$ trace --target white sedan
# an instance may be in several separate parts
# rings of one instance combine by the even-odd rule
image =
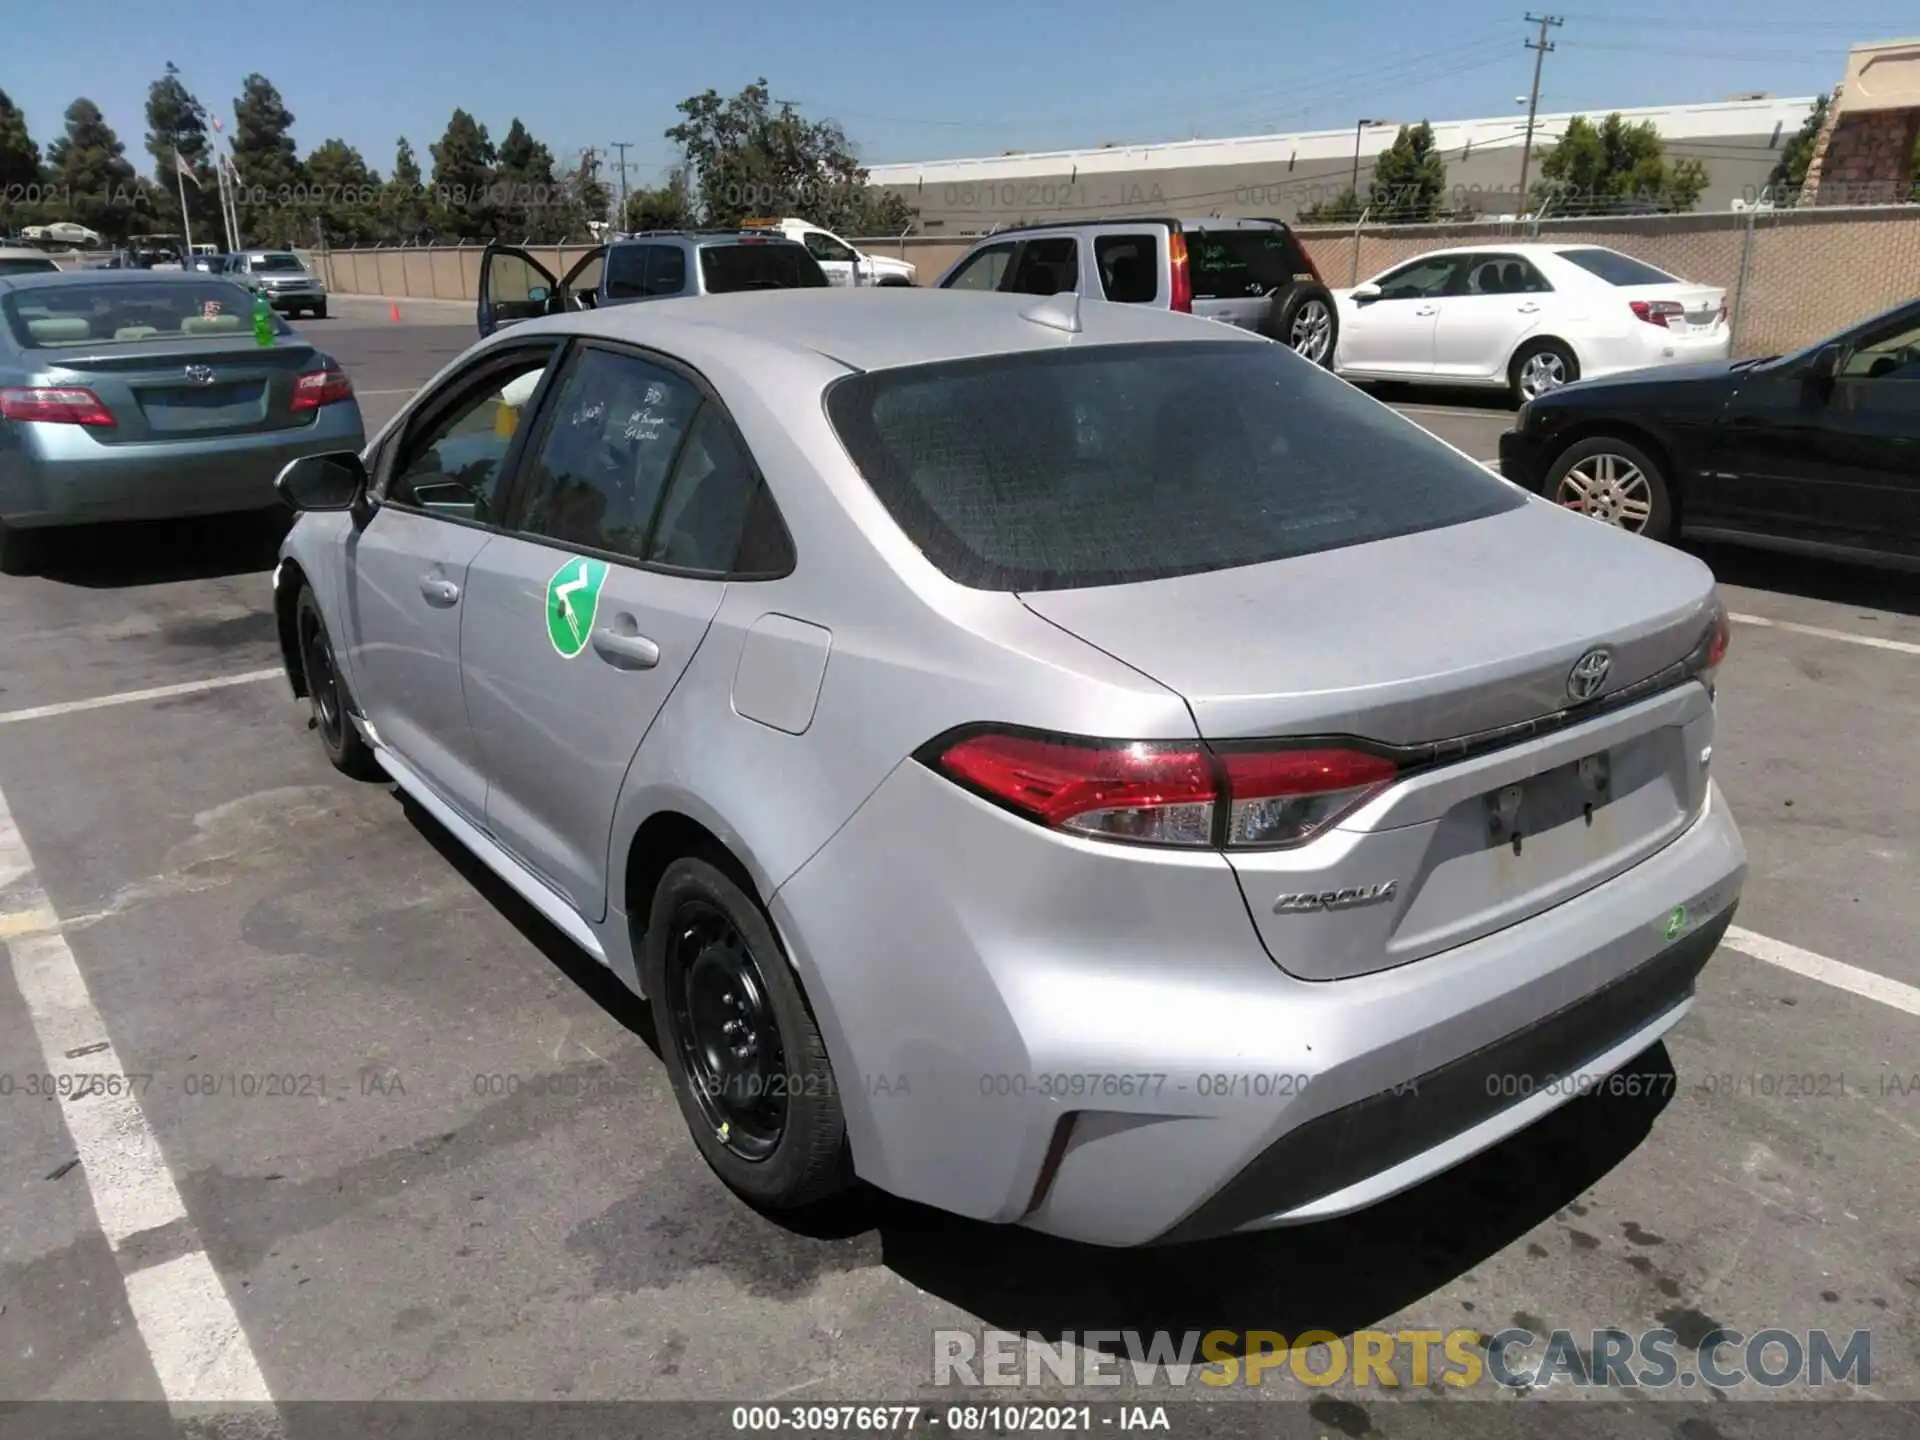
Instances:
[[[1351,289],[1334,291],[1340,319],[1334,369],[1348,379],[1506,388],[1519,403],[1576,380],[1653,366],[1726,359],[1731,349],[1725,290],[1684,281],[1623,253],[1592,245],[1514,244],[1437,250],[1392,268]]]

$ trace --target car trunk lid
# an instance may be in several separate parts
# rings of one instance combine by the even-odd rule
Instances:
[[[1228,852],[1256,926],[1278,964],[1303,977],[1328,980],[1411,961],[1515,923],[1617,875],[1681,834],[1704,802],[1712,710],[1704,688],[1679,684],[1684,663],[1713,625],[1716,601],[1710,572],[1694,559],[1537,504],[1478,521],[1276,562],[1127,586],[1022,593],[1032,611],[1173,689],[1186,700],[1201,735],[1220,746],[1273,738],[1346,737],[1390,751],[1404,766],[1398,782],[1302,848]],[[1598,646],[1609,651],[1611,666],[1596,696],[1578,703],[1569,692],[1574,666]],[[1578,586],[1581,576],[1610,576],[1606,584]]]
[[[292,408],[297,377],[321,364],[311,344],[282,337],[269,347],[258,346],[249,332],[248,337],[196,342],[123,343],[110,352],[64,357],[46,369],[49,384],[89,388],[114,417],[115,425],[94,430],[95,438],[106,444],[199,439],[293,428],[312,422],[313,411]]]

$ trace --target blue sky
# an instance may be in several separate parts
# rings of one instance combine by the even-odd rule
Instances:
[[[1307,5],[1295,0],[1054,0],[975,0],[965,5],[853,0],[535,7],[513,0],[334,0],[319,6],[228,7],[212,25],[205,7],[126,6],[91,43],[75,44],[71,7],[30,3],[9,18],[0,78],[44,148],[59,132],[67,103],[83,94],[100,105],[144,171],[145,90],[172,59],[201,100],[228,118],[243,75],[258,68],[281,90],[302,152],[328,137],[343,137],[384,174],[403,133],[423,160],[456,105],[475,113],[498,141],[516,114],[562,158],[628,140],[631,183],[650,183],[672,156],[662,132],[677,120],[676,102],[709,86],[729,95],[761,75],[813,117],[839,118],[868,163],[1304,128],[1342,128],[1363,117],[1410,121],[1516,113],[1532,78],[1523,5],[1512,0],[1401,0]],[[1913,0],[1690,0],[1663,12],[1658,0],[1583,0],[1565,16],[1545,65],[1542,106],[1547,111],[1698,102],[1756,89],[1788,96],[1822,91],[1840,80],[1849,43],[1920,32]]]

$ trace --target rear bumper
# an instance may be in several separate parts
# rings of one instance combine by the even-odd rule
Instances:
[[[908,763],[773,897],[772,912],[812,1001],[836,1071],[858,1172],[882,1189],[952,1211],[1102,1245],[1133,1246],[1326,1218],[1382,1201],[1492,1146],[1580,1092],[1581,1078],[1622,1066],[1680,1020],[1696,975],[1731,918],[1747,868],[1741,836],[1717,791],[1680,837],[1631,870],[1528,920],[1422,960],[1342,981],[1301,981],[1269,959],[1222,856],[1129,852],[1036,829]]]
[[[1589,379],[1666,365],[1683,365],[1726,359],[1731,351],[1731,329],[1725,325],[1703,333],[1674,334],[1659,326],[1636,322],[1626,334],[1593,343],[1590,354],[1583,358],[1581,379]]]
[[[366,436],[357,403],[350,401],[322,407],[312,424],[280,431],[210,440],[104,445],[72,426],[33,426],[24,448],[0,455],[0,519],[20,529],[82,525],[91,523],[187,517],[268,508],[279,503],[272,484],[283,465],[303,455],[363,448]]]

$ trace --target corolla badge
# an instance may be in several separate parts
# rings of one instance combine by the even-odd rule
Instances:
[[[185,366],[185,377],[188,382],[198,385],[210,385],[216,380],[216,371],[210,366],[196,364]]]
[[[1390,880],[1370,885],[1311,892],[1284,893],[1277,897],[1272,908],[1275,914],[1299,913],[1353,908],[1388,901],[1398,893],[1398,880]]]
[[[1585,652],[1574,665],[1567,678],[1566,687],[1569,698],[1576,703],[1587,701],[1596,697],[1604,686],[1612,665],[1612,654],[1606,647],[1596,647]]]

